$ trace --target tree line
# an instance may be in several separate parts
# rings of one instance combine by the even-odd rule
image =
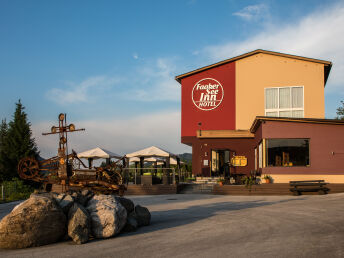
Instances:
[[[28,123],[27,115],[24,110],[25,108],[22,104],[20,100],[15,104],[16,108],[11,121],[7,123],[6,119],[2,119],[0,127],[0,182],[7,180],[11,180],[18,177],[17,167],[18,163],[21,158],[30,156],[38,159],[39,153],[35,140],[32,136],[31,125],[29,121]]]

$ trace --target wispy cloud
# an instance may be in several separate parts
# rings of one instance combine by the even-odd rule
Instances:
[[[117,99],[117,102],[124,100],[148,102],[161,101],[171,101],[173,102],[180,101],[180,86],[174,79],[177,68],[175,58],[158,58],[154,60],[144,61],[121,74],[110,76],[95,76],[84,79],[80,83],[70,82],[65,82],[64,87],[51,89],[46,92],[46,97],[51,100],[60,105],[80,104],[87,103],[93,103],[106,97],[112,96]],[[138,55],[134,53],[133,58],[138,59]],[[122,87],[113,87],[120,83]]]
[[[174,58],[158,58],[153,62],[144,64],[137,68],[135,72],[135,76],[131,76],[133,83],[137,86],[123,93],[124,97],[132,100],[149,102],[156,101],[180,101],[180,85],[173,79],[176,73],[177,67]]]
[[[197,0],[190,0],[186,2],[188,3],[186,4],[190,5],[193,5],[197,3]]]
[[[83,127],[86,128],[86,132],[79,132],[71,133],[68,138],[69,142],[69,147],[74,149],[79,152],[99,146],[119,154],[125,154],[136,150],[154,145],[175,153],[190,152],[190,147],[180,143],[180,110],[172,111],[167,111],[138,116],[126,119],[117,119],[111,118],[107,120],[102,120],[72,121],[79,128]],[[56,154],[57,148],[57,136],[52,135],[48,136],[42,136],[41,133],[49,129],[54,123],[54,121],[45,121],[32,125],[33,133],[39,148],[43,157],[48,157]]]
[[[93,102],[92,99],[98,94],[104,90],[115,85],[119,83],[120,81],[119,77],[97,76],[87,78],[79,83],[71,82],[66,82],[65,84],[66,86],[62,88],[53,88],[46,93],[46,97],[51,100],[60,105],[75,104],[86,102]]]
[[[203,55],[207,56],[213,61],[221,60],[243,53],[254,50],[259,48],[310,57],[323,59],[333,61],[334,65],[331,74],[329,82],[331,85],[330,90],[340,90],[344,95],[344,44],[344,3],[337,3],[325,9],[318,10],[304,17],[292,24],[267,24],[264,30],[250,37],[243,41],[237,42],[232,41],[219,45],[214,45],[204,48]]]
[[[138,59],[139,57],[137,53],[133,53],[132,57],[135,59]]]
[[[255,21],[265,17],[268,13],[268,6],[264,4],[259,4],[255,5],[250,5],[245,7],[239,11],[232,14],[235,16],[237,16],[247,21]]]

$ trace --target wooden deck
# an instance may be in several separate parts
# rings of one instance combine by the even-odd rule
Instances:
[[[213,194],[222,195],[293,195],[289,190],[290,186],[286,182],[285,184],[279,183],[280,184],[266,184],[256,185],[252,186],[251,191],[243,185],[222,185],[224,186],[215,185],[213,189]],[[326,186],[330,189],[329,194],[338,193],[344,192],[344,184],[329,184]],[[317,195],[318,193],[311,192],[307,193],[302,193],[308,195]]]
[[[129,185],[127,186],[127,190],[124,195],[157,195],[172,194],[176,194],[180,188],[180,186],[174,185],[162,185],[158,184],[160,185]]]
[[[266,184],[256,185],[252,186],[251,191],[243,185],[226,185],[220,186],[215,184],[211,193],[217,195],[293,195],[289,190],[290,187],[288,183],[283,184],[279,184]],[[128,188],[124,195],[152,195],[175,194],[180,193],[185,185],[128,185]],[[326,186],[330,189],[329,194],[338,193],[344,193],[344,184],[329,184]],[[59,185],[53,185],[52,192],[62,192],[62,187]],[[313,194],[317,195],[318,193],[311,193],[302,193],[306,195]]]

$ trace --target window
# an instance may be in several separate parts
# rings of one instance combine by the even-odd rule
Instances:
[[[282,166],[309,166],[309,139],[266,139],[267,165],[271,167]]]
[[[258,157],[257,152],[257,148],[254,149],[255,155],[255,170],[259,169],[258,168],[258,167],[257,164],[258,166],[257,161],[257,155]]]
[[[300,86],[293,87],[285,87],[265,88],[265,116],[282,117],[291,117],[300,118],[304,117],[304,88]]]
[[[262,142],[261,142],[258,147],[258,156],[259,160],[258,165],[259,163],[259,168],[262,168],[263,166],[263,146]]]

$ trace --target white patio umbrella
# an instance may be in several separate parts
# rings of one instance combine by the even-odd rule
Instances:
[[[172,157],[178,160],[179,158],[178,156],[174,154],[159,148],[155,146],[151,146],[151,147],[146,148],[138,151],[126,154],[126,157],[130,159],[133,158],[138,158],[139,162],[140,160],[141,165],[140,165],[142,169],[143,167],[143,163],[141,163],[142,162],[146,161],[150,158],[159,158],[159,160],[165,159],[167,164],[168,163]],[[154,161],[159,161],[155,159]],[[169,165],[169,164],[166,165],[170,166]]]
[[[80,158],[83,158],[90,159],[88,158],[97,159],[103,158],[104,159],[109,158],[113,158],[120,159],[121,157],[121,155],[114,153],[105,149],[103,149],[98,147],[93,149],[92,149],[82,152],[76,155]]]
[[[155,146],[152,146],[147,148],[131,153],[125,155],[129,158],[136,157],[172,157],[170,156],[176,157],[176,155],[174,154],[161,149]]]
[[[140,158],[138,157],[131,157],[133,158],[129,158],[129,162],[140,162]],[[151,162],[155,162],[159,159],[152,157],[150,158],[145,158],[144,161]]]
[[[177,165],[177,160],[175,158],[171,157],[170,160],[170,164],[173,165]],[[159,160],[158,159],[157,165],[162,165],[164,162],[165,161]],[[184,162],[182,161],[180,161],[180,164],[184,164]]]
[[[91,168],[94,159],[107,159],[107,161],[108,163],[111,158],[121,159],[121,155],[117,154],[102,148],[96,147],[96,148],[85,151],[78,154],[77,153],[78,158],[83,158],[88,159],[89,164],[89,168]]]

